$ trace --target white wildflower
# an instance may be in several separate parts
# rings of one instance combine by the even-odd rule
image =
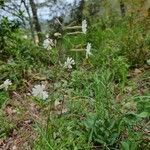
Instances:
[[[0,89],[3,88],[7,91],[7,90],[10,85],[12,85],[12,83],[8,78],[7,81],[6,79],[2,85],[0,85]]]
[[[75,61],[71,58],[68,57],[65,63],[64,62],[64,67],[68,69],[72,69],[72,65],[75,65]]]
[[[82,22],[82,31],[85,35],[87,31],[87,22],[88,21],[84,20]]]
[[[48,92],[47,91],[43,91],[43,100],[46,100],[48,97]]]
[[[45,90],[45,85],[35,85],[32,90],[32,95],[34,96],[42,99],[45,100],[48,98],[48,92],[43,90]]]
[[[49,43],[49,39],[45,39],[43,43],[43,47],[46,49],[51,49],[51,47]],[[50,47],[49,48],[49,46],[50,46]]]
[[[91,49],[91,43],[88,43],[86,49],[86,60],[91,54],[92,56]]]
[[[55,45],[52,39],[48,38],[44,40],[43,45],[44,48],[50,50],[48,49],[53,49],[51,48]]]

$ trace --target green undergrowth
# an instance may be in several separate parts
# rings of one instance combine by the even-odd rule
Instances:
[[[35,46],[30,39],[24,39],[24,32],[19,28],[12,30],[13,23],[9,22],[6,18],[1,21],[0,27],[3,34],[0,37],[1,42],[0,61],[0,85],[8,78],[14,83],[8,91],[0,89],[0,106],[4,106],[6,100],[12,98],[11,95],[14,90],[21,94],[25,94],[31,91],[31,87],[43,81],[47,83],[47,90],[49,94],[48,100],[44,101],[40,99],[35,99],[31,96],[32,101],[41,107],[44,118],[47,118],[44,125],[37,121],[34,125],[35,132],[39,134],[34,143],[34,150],[58,150],[99,149],[107,150],[112,149],[132,150],[149,149],[147,130],[149,123],[150,107],[149,98],[150,100],[149,89],[149,71],[146,62],[150,55],[149,51],[150,43],[150,36],[149,31],[145,33],[141,23],[131,25],[127,17],[125,21],[120,20],[113,26],[108,26],[104,29],[101,22],[95,23],[89,27],[86,35],[65,35],[58,41],[58,45],[54,48],[48,51],[41,46]],[[129,76],[130,70],[137,67],[142,67],[146,73],[138,81],[134,81],[132,76]],[[63,65],[67,57],[71,57],[75,60],[75,64],[71,70],[64,69]],[[92,54],[89,59],[85,59],[85,49],[88,42],[92,45]],[[0,137],[6,135],[11,127],[6,124],[0,133]],[[0,125],[5,124],[5,119],[0,119]],[[145,91],[142,94],[138,91],[141,89]],[[81,51],[74,50],[81,49]],[[138,84],[144,85],[144,87]]]
[[[73,71],[70,76],[69,79],[65,80],[64,79],[57,82],[57,90],[51,94],[51,100],[50,105],[52,108],[56,105],[54,101],[58,101],[58,100],[63,102],[63,107],[67,107],[67,111],[61,114],[57,114],[58,110],[51,113],[47,118],[47,123],[45,127],[43,127],[39,124],[36,125],[36,129],[39,133],[40,138],[37,141],[35,145],[35,149],[63,149],[97,149],[135,149],[135,150],[143,148],[148,149],[148,144],[146,140],[147,134],[141,130],[146,130],[148,126],[149,108],[150,107],[149,102],[150,95],[147,93],[143,96],[138,95],[138,93],[127,96],[126,90],[118,87],[113,81],[112,75],[110,71],[106,69],[101,72],[83,71],[84,70]],[[121,97],[119,103],[116,97],[118,92],[121,93]],[[50,113],[46,112],[45,115]],[[123,86],[126,88],[129,86]],[[65,99],[63,96],[65,93]]]

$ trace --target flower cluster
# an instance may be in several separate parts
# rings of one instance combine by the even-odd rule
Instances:
[[[12,85],[12,82],[8,79],[4,81],[3,84],[0,85],[0,89],[4,88],[7,92],[9,86]]]
[[[65,63],[64,64],[64,68],[71,69],[72,69],[72,65],[75,65],[75,61],[71,58],[68,57]]]
[[[43,85],[35,85],[32,90],[32,95],[35,97],[37,97],[41,99],[46,100],[48,97],[48,93],[49,92],[45,91],[45,85],[41,84]]]
[[[46,100],[48,97],[48,93],[49,92],[45,91],[45,85],[41,84],[43,85],[35,85],[32,90],[32,93],[31,94],[35,97],[37,97],[41,99]],[[8,79],[4,81],[3,84],[0,85],[0,89],[5,89],[7,91],[9,86],[12,85],[12,82]]]
[[[48,93],[45,89],[45,85],[41,84],[37,85],[35,85],[32,89],[32,90],[31,94],[35,97],[37,97],[41,99],[45,100],[49,97]],[[43,43],[43,47],[48,50],[48,49],[52,49],[53,46],[55,46],[55,44],[52,39],[51,40],[47,34],[46,37],[46,38]],[[64,68],[67,69],[72,69],[73,65],[75,65],[75,60],[74,62],[73,58],[68,57],[64,64]],[[7,92],[9,86],[13,84],[12,83],[8,78],[7,80],[5,80],[3,84],[0,85],[0,89],[4,88]],[[88,59],[90,55],[91,56],[92,55],[91,50],[91,43],[87,43],[86,50],[85,48],[86,55],[86,59]],[[87,31],[87,22],[88,21],[84,20],[82,22],[82,31],[85,35]],[[54,36],[59,37],[62,35],[59,33],[55,33]]]
[[[68,57],[65,63],[64,64],[64,68],[68,69],[72,69],[72,65],[76,64],[75,63],[75,61],[71,58]],[[87,59],[92,55],[91,51],[92,45],[91,47],[91,43],[88,42],[85,50],[86,54],[86,59]],[[82,21],[82,27],[81,25],[82,31],[82,33],[86,34],[87,30],[87,21],[85,20]]]
[[[89,56],[92,55],[91,50],[91,43],[87,43],[87,46],[85,52],[86,50],[86,58],[87,60]],[[87,22],[88,21],[84,20],[82,22],[82,31],[85,35],[87,31]]]
[[[43,47],[48,50],[53,49],[51,48],[55,45],[52,39],[48,38],[44,40],[43,43]]]
[[[87,43],[86,52],[86,58],[87,60],[89,56],[92,55],[91,50],[91,43]]]
[[[82,22],[82,31],[85,35],[87,31],[87,22],[88,21],[84,20]]]

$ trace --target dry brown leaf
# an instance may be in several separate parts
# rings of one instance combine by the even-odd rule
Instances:
[[[136,68],[134,71],[134,75],[138,75],[139,74],[143,72],[141,70]]]

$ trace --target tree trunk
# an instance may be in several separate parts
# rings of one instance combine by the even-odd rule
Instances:
[[[77,23],[81,23],[83,18],[83,12],[85,1],[86,0],[81,0],[77,11],[76,13],[77,17]]]
[[[126,13],[126,10],[125,5],[123,1],[124,0],[120,0],[120,6],[121,16],[124,17]]]
[[[33,24],[32,19],[30,13],[29,8],[25,0],[22,0],[23,3],[28,15],[29,19],[28,19],[30,27],[31,32],[31,36],[35,44],[35,37]]]
[[[39,44],[42,44],[43,40],[41,32],[42,32],[40,22],[39,24],[39,20],[37,14],[37,10],[34,0],[30,0],[30,4],[33,16],[33,20],[36,32],[37,32],[38,40],[39,40]]]

